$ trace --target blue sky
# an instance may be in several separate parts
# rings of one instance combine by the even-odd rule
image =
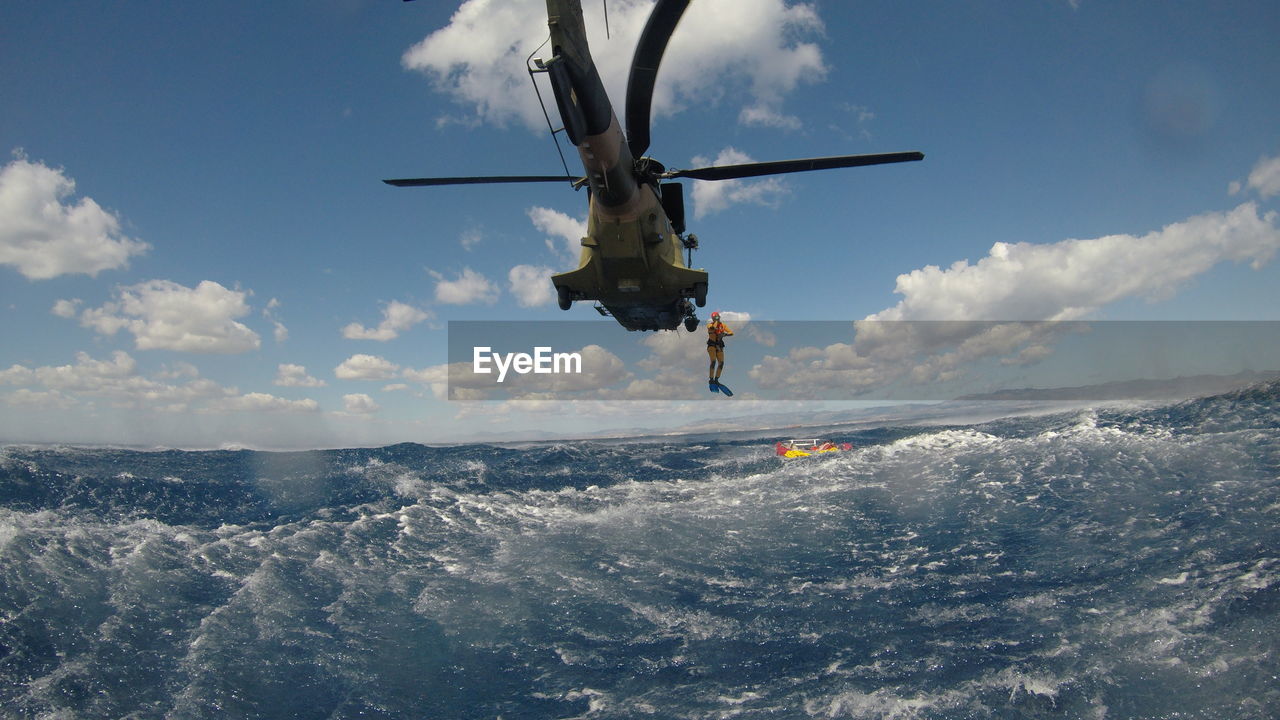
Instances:
[[[547,34],[540,2],[401,3],[330,0],[304,3],[8,3],[0,11],[0,334],[0,440],[158,445],[295,447],[466,440],[481,433],[665,426],[709,415],[771,410],[740,392],[731,410],[706,402],[589,402],[459,403],[442,398],[448,321],[596,320],[589,306],[559,312],[544,277],[577,264],[571,247],[585,214],[585,195],[556,185],[397,189],[379,182],[387,176],[556,173],[560,166],[522,65]],[[919,149],[924,162],[806,174],[733,185],[690,183],[691,228],[703,241],[693,263],[711,272],[710,304],[741,325],[748,320],[1277,320],[1280,203],[1280,10],[1271,2],[813,2],[695,0],[675,36],[659,77],[651,153],[669,166]],[[610,39],[597,1],[584,8],[593,51],[616,103],[648,3],[609,1]],[[628,366],[629,382],[694,382],[702,370],[697,342],[648,338],[652,367]],[[841,372],[835,341],[811,354],[776,351],[774,369],[789,361]],[[726,377],[746,382],[763,367],[734,367],[732,344]],[[1051,349],[1001,347],[1032,361]]]

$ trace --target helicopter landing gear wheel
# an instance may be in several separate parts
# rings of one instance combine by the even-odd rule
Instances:
[[[569,289],[565,286],[556,286],[557,298],[559,307],[562,311],[566,311],[570,309],[572,302]]]
[[[695,304],[699,307],[704,307],[706,303],[706,299],[708,290],[708,283],[696,283],[694,286],[694,294]]]

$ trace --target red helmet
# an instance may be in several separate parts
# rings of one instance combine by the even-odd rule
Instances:
[[[711,314],[711,318],[716,319],[720,318],[720,312],[718,311],[713,311]]]

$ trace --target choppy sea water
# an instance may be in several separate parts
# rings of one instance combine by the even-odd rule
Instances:
[[[1091,410],[962,426],[827,428],[824,436],[857,445],[851,452],[785,462],[773,456],[772,439],[711,436],[628,443],[599,442],[434,448],[416,445],[303,453],[205,452],[8,448],[0,452],[0,716],[67,718],[635,718],[1275,718],[1280,705],[1280,383],[1158,408]]]

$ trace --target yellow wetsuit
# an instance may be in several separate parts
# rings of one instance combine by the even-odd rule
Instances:
[[[718,320],[711,320],[707,326],[708,335],[707,350],[710,359],[709,376],[709,381],[714,382],[718,381],[724,366],[724,337],[733,335],[733,331]]]

